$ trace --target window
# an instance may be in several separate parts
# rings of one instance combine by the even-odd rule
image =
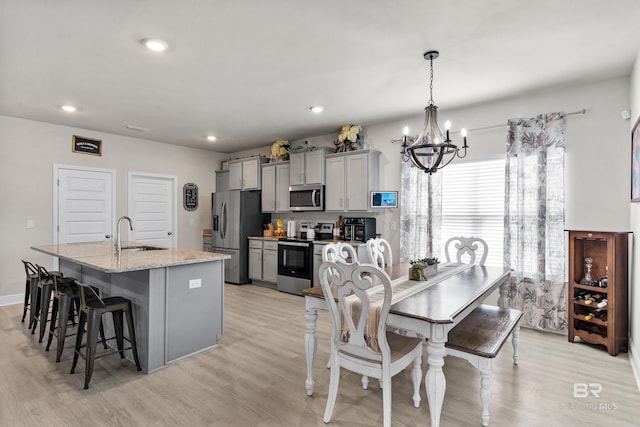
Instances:
[[[452,164],[442,169],[442,215],[441,252],[444,260],[444,245],[449,238],[455,236],[472,236],[481,238],[487,242],[489,248],[488,255],[485,265],[503,267],[504,205],[505,159],[485,161]]]

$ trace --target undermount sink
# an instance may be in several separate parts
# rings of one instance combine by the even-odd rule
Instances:
[[[161,250],[167,249],[166,248],[150,246],[142,245],[138,245],[136,246],[129,246],[121,247],[122,251],[133,252],[140,251]]]

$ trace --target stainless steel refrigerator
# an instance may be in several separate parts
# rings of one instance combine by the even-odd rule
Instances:
[[[242,284],[249,283],[248,272],[248,236],[262,236],[263,216],[261,212],[261,193],[257,191],[245,191],[233,190],[227,191],[212,193],[212,230],[213,252],[231,255],[231,259],[225,261],[225,281],[236,284]]]

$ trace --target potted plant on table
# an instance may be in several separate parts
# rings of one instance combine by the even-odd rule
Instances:
[[[413,260],[410,260],[409,277],[410,280],[423,281],[427,280],[428,277],[431,277],[437,274],[437,266],[439,262],[438,258],[430,257],[425,257],[425,258]]]

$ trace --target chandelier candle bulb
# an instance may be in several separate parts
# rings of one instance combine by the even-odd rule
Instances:
[[[446,138],[446,142],[450,142],[450,136],[449,132],[451,125],[451,123],[448,119],[446,122],[445,120]]]

